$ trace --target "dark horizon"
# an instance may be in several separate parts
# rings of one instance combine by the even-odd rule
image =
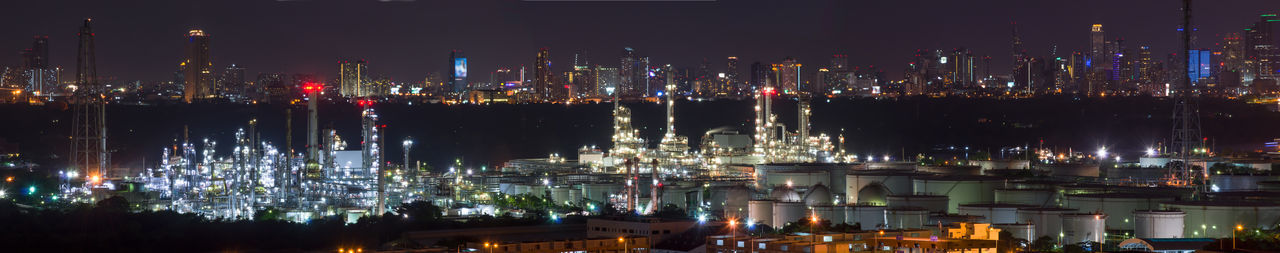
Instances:
[[[978,57],[992,56],[992,74],[1006,73],[1011,63],[1011,22],[1016,22],[1027,51],[1034,57],[1048,56],[1051,45],[1056,44],[1060,55],[1087,50],[1090,24],[1103,23],[1109,41],[1123,37],[1130,48],[1149,44],[1158,57],[1180,49],[1176,28],[1180,23],[1180,3],[1154,0],[1116,2],[1092,0],[1057,4],[1006,0],[978,3],[947,1],[908,2],[794,1],[496,1],[114,1],[67,0],[63,1],[21,1],[12,4],[14,10],[28,10],[0,17],[0,21],[11,26],[0,31],[0,49],[16,52],[0,65],[18,65],[17,52],[30,46],[32,36],[49,35],[52,64],[74,72],[75,32],[84,18],[94,18],[100,77],[116,77],[116,81],[169,81],[181,60],[184,37],[189,29],[201,29],[212,35],[211,52],[215,71],[232,64],[247,68],[250,78],[258,73],[314,73],[329,81],[336,76],[338,57],[368,59],[371,72],[400,82],[419,83],[429,73],[446,73],[449,51],[462,50],[469,58],[472,83],[488,79],[488,73],[499,67],[531,66],[537,48],[550,47],[555,66],[566,66],[575,51],[585,50],[593,65],[616,66],[623,47],[632,47],[656,64],[671,64],[683,68],[694,68],[705,58],[715,71],[723,71],[725,56],[739,56],[739,71],[745,72],[753,62],[773,63],[791,55],[807,66],[826,66],[831,54],[848,54],[852,66],[875,65],[896,80],[916,49],[970,48]],[[1216,48],[1225,32],[1239,32],[1258,19],[1258,15],[1278,11],[1265,0],[1195,2],[1194,25],[1199,28],[1197,48]]]

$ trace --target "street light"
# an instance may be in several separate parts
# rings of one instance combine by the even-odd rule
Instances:
[[[1241,231],[1243,228],[1243,226],[1241,225],[1237,225],[1235,230],[1232,231],[1232,246],[1233,252],[1236,248],[1236,233],[1237,231]]]
[[[623,243],[623,245],[624,253],[628,252],[629,251],[628,247],[627,242],[624,238],[625,237],[620,237],[618,238],[619,242]]]
[[[731,230],[731,237],[732,243],[731,247],[737,247],[736,232],[736,220],[735,220],[731,218],[728,222],[729,226]],[[736,252],[736,248],[734,251]]]

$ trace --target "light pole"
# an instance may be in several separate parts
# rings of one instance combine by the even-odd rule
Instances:
[[[1243,229],[1242,225],[1237,225],[1235,230],[1232,231],[1232,250],[1234,251],[1236,248],[1236,233],[1237,231],[1241,231]]]
[[[735,247],[735,251],[734,249],[733,252],[736,252],[737,243],[736,236],[736,220],[730,219],[728,222],[731,232],[732,247]]]
[[[811,217],[810,222],[811,220],[810,233],[815,243],[816,243],[817,239],[817,235],[813,232],[819,220],[815,213],[811,212]]]
[[[618,238],[619,242],[623,243],[623,253],[627,253],[629,249],[628,248],[627,242],[624,238],[626,237],[620,237]]]

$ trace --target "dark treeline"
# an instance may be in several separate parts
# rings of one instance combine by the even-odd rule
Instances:
[[[442,219],[440,208],[425,202],[406,203],[395,210],[398,214],[363,218],[353,224],[347,224],[336,216],[317,219],[305,224],[279,220],[280,213],[273,209],[258,210],[254,220],[210,220],[191,214],[181,214],[170,211],[149,211],[131,212],[132,206],[121,198],[111,198],[94,205],[77,205],[50,207],[39,209],[19,205],[6,199],[0,203],[0,243],[6,252],[136,252],[277,251],[307,251],[357,247],[366,249],[391,248],[420,248],[439,245],[421,245],[402,236],[407,231],[505,226],[534,225],[548,223],[547,218],[534,212],[523,218],[489,216],[461,221]],[[559,220],[559,222],[580,222],[575,220]]]
[[[900,156],[924,152],[938,146],[969,146],[978,150],[993,150],[1006,146],[1038,145],[1042,139],[1047,147],[1093,149],[1104,144],[1121,156],[1134,157],[1150,146],[1167,141],[1171,127],[1171,101],[1162,98],[1140,97],[1085,98],[1068,96],[1046,96],[1027,99],[961,98],[842,99],[814,99],[813,104],[813,134],[824,133],[835,137],[843,128],[850,153]],[[402,156],[400,141],[411,135],[415,140],[412,159],[426,162],[440,171],[460,158],[467,166],[496,166],[510,159],[546,157],[550,152],[571,155],[584,144],[606,149],[610,146],[611,104],[535,105],[488,105],[394,104],[376,104],[385,132],[385,152],[388,161],[399,163]],[[236,129],[247,128],[250,118],[257,118],[262,140],[277,144],[285,142],[285,108],[293,108],[293,147],[300,153],[305,143],[305,110],[285,105],[178,104],[149,106],[117,105],[109,106],[109,139],[113,163],[130,168],[155,167],[163,148],[182,140],[184,126],[188,127],[192,143],[207,138],[219,142],[218,150],[230,151]],[[40,106],[0,104],[0,139],[19,145],[24,156],[47,168],[61,168],[66,161],[71,111],[59,103]],[[1252,151],[1276,137],[1271,130],[1280,127],[1280,114],[1270,111],[1267,105],[1246,104],[1240,100],[1205,98],[1200,101],[1204,136],[1216,150]],[[706,130],[727,126],[749,133],[754,115],[751,100],[720,100],[699,102],[682,101],[677,105],[676,132],[688,136],[695,148]],[[325,103],[320,108],[320,128],[335,128],[352,149],[359,149],[359,107],[344,103]],[[654,146],[664,131],[663,105],[635,102],[633,123]],[[795,100],[778,99],[774,111],[789,130],[795,129]]]

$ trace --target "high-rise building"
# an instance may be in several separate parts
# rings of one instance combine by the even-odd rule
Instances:
[[[58,70],[54,68],[49,68],[48,57],[48,36],[34,36],[32,47],[22,51],[23,64],[20,70],[26,84],[25,89],[36,96],[49,95],[57,90],[58,76]]]
[[[453,50],[450,54],[450,63],[452,67],[452,71],[449,72],[451,85],[453,92],[461,93],[466,91],[469,87],[467,81],[467,59],[460,50]]]
[[[184,101],[188,103],[194,101],[212,98],[217,96],[217,89],[214,85],[213,70],[212,63],[209,55],[210,47],[210,35],[201,30],[190,30],[187,35],[187,42],[185,48],[185,60],[179,65],[183,68],[184,80]]]
[[[541,48],[536,55],[533,84],[534,92],[535,96],[541,99],[546,100],[555,99],[552,97],[553,91],[553,73],[551,69],[552,64],[548,48]]]
[[[232,95],[236,97],[244,96],[248,93],[252,92],[247,85],[245,77],[245,68],[237,66],[236,64],[230,64],[223,72],[217,85],[218,87],[222,88],[224,93]]]
[[[625,47],[622,55],[620,59],[619,73],[620,83],[616,92],[623,96],[630,96],[636,94],[639,90],[636,83],[640,80],[636,80],[637,72],[643,72],[643,68],[636,67],[638,66],[639,58],[636,54],[635,50],[629,47]]]
[[[597,90],[598,94],[604,96],[611,96],[616,92],[621,82],[618,68],[606,67],[598,65],[594,67],[594,72]]]
[[[727,84],[729,85],[731,89],[737,89],[740,81],[739,82],[738,58],[735,56],[731,56],[727,58],[725,76]]]
[[[372,91],[367,84],[367,62],[363,60],[348,60],[344,59],[339,61],[340,68],[339,75],[339,94],[344,97],[366,97],[372,95]]]
[[[599,96],[599,90],[598,83],[594,80],[595,76],[592,69],[587,66],[573,66],[573,70],[566,72],[565,84],[570,86],[569,91],[569,96],[572,98],[591,96]]]
[[[1090,39],[1090,52],[1087,65],[1091,65],[1090,68],[1103,69],[1110,69],[1110,58],[1107,49],[1107,42],[1105,38],[1105,34],[1102,24],[1093,24],[1091,28]]]
[[[1277,44],[1275,36],[1277,29],[1276,23],[1280,23],[1280,18],[1275,14],[1265,14],[1260,17],[1261,20],[1255,23],[1245,31],[1245,52],[1246,69],[1243,75],[1244,83],[1248,85],[1257,80],[1269,80],[1273,83],[1280,78],[1280,49]]]
[[[758,90],[763,87],[767,86],[771,84],[770,77],[772,73],[771,67],[760,62],[754,62],[751,64],[750,75],[750,84],[752,90]]]
[[[841,71],[849,69],[848,62],[848,55],[842,54],[833,54],[831,60],[830,65],[826,68],[831,71]]]
[[[780,63],[771,65],[774,73],[774,78],[778,85],[778,89],[787,94],[797,94],[801,92],[800,81],[800,69],[802,65],[793,57],[787,57]],[[813,92],[809,90],[804,90],[807,92]]]
[[[1211,75],[1212,66],[1211,57],[1212,52],[1209,50],[1201,49],[1199,50],[1191,50],[1188,55],[1191,57],[1187,58],[1190,62],[1186,73],[1194,85],[1198,87],[1205,78],[1209,78]]]

